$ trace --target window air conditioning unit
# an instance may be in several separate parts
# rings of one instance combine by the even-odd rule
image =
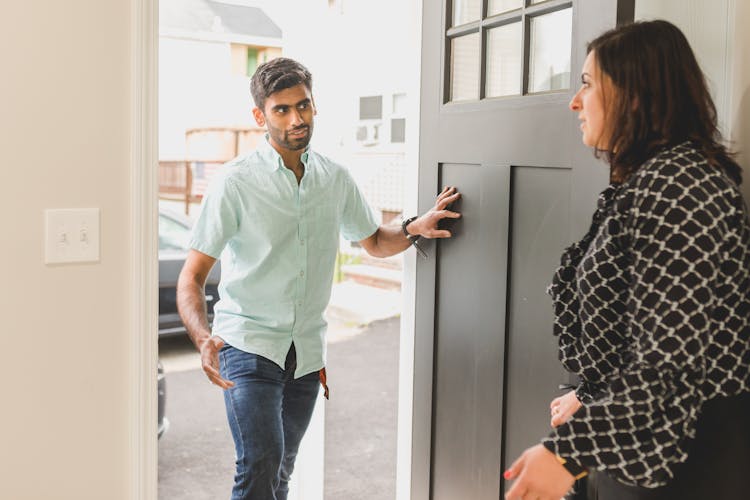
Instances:
[[[380,130],[382,123],[378,121],[376,122],[360,122],[360,124],[357,128],[356,137],[357,144],[361,146],[374,146],[380,144]]]

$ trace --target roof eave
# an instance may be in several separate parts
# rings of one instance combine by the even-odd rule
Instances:
[[[161,27],[159,33],[160,37],[224,43],[230,43],[277,48],[282,48],[282,42],[281,38],[271,37],[254,36],[232,33],[224,33],[205,31],[197,31],[166,27]]]

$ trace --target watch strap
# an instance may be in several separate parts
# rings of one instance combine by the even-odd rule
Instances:
[[[413,235],[408,232],[407,227],[409,224],[418,218],[418,216],[413,216],[409,218],[404,220],[403,220],[401,225],[402,231],[406,237],[410,239],[413,238],[419,238],[419,235]]]

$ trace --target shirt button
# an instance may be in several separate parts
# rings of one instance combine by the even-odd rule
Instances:
[[[300,240],[300,245],[304,245],[305,243],[305,241],[304,240]]]
[[[298,301],[297,304],[298,306],[302,306],[302,301]]]
[[[300,277],[303,277],[304,275],[304,271],[300,271]]]

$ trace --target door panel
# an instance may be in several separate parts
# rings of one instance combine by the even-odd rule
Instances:
[[[557,388],[559,384],[568,382],[568,376],[558,362],[556,340],[551,336],[552,308],[546,288],[559,261],[560,250],[567,242],[569,230],[569,214],[570,170],[527,167],[513,167],[511,181],[512,197],[510,243],[510,283],[508,295],[509,316],[507,334],[509,355],[506,360],[506,383],[504,404],[508,410],[505,415],[504,427],[513,431],[505,434],[503,469],[508,467],[521,452],[549,432],[549,401],[560,394]]]
[[[436,302],[435,361],[434,400],[441,410],[433,416],[433,468],[432,499],[453,500],[457,498],[495,498],[499,495],[500,439],[501,420],[496,417],[501,409],[503,370],[496,360],[504,357],[505,307],[504,299],[506,280],[510,174],[509,167],[457,164],[443,164],[440,169],[440,181],[443,186],[457,186],[465,197],[454,207],[464,215],[451,228],[455,238],[450,245],[440,244],[438,249]],[[483,277],[488,273],[497,279],[488,280]]]

